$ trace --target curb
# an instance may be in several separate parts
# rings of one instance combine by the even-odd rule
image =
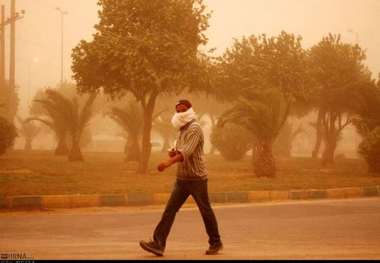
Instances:
[[[39,209],[62,208],[97,207],[143,206],[150,205],[166,204],[170,197],[170,193],[153,193],[132,192],[127,194],[103,195],[83,195],[79,194],[73,195],[54,195],[32,196],[0,196],[0,209]],[[334,188],[322,190],[315,189],[303,190],[275,191],[254,191],[232,192],[218,192],[209,194],[211,203],[244,203],[269,202],[293,200],[339,199],[365,197],[380,197],[380,186],[367,186],[365,187],[356,187]],[[191,197],[185,203],[195,203]]]

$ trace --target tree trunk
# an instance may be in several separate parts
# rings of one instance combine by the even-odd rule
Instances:
[[[128,140],[126,144],[125,155],[126,153],[126,161],[135,161],[139,162],[141,153],[140,148],[139,141],[137,136],[129,136]]]
[[[71,161],[84,161],[83,156],[81,152],[80,143],[79,145],[79,140],[74,140],[72,144],[72,147],[68,156],[68,160]]]
[[[314,148],[312,152],[312,158],[316,159],[319,157],[320,147],[321,149],[322,137],[322,119],[323,115],[322,110],[319,110],[318,117],[316,125],[316,142]]]
[[[323,136],[325,147],[322,157],[322,166],[326,167],[334,164],[334,161],[335,151],[337,147],[338,140],[341,130],[341,129],[336,126],[336,121],[339,120],[339,112],[338,114],[333,112],[328,112],[325,117],[324,115],[323,124]]]
[[[144,116],[144,124],[142,142],[142,148],[140,160],[137,172],[139,174],[147,174],[148,172],[148,166],[151,150],[151,121],[152,119],[147,116],[148,115]]]
[[[259,177],[274,177],[276,173],[275,159],[273,155],[272,148],[272,143],[270,142],[259,142],[256,144],[256,148],[253,155],[253,162],[255,175]]]
[[[332,135],[328,137],[330,138],[326,138],[325,143],[325,148],[322,157],[322,166],[326,167],[334,164],[334,160],[335,152],[337,145],[337,140],[336,136],[332,136]]]
[[[67,155],[69,151],[67,145],[66,136],[62,136],[58,138],[58,143],[55,151],[55,155],[58,156],[65,156]]]
[[[151,152],[152,145],[151,144],[151,134],[152,126],[153,114],[155,103],[155,101],[156,97],[151,97],[149,100],[148,104],[144,107],[144,118],[143,131],[142,142],[141,155],[139,165],[137,171],[138,174],[147,174],[148,172],[148,168],[149,160]]]

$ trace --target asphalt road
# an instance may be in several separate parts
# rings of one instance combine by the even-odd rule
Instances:
[[[45,211],[15,212],[0,212],[0,250],[1,256],[23,255],[35,259],[236,259],[380,259],[380,198],[312,201],[231,205],[222,205],[214,206],[224,244],[224,249],[221,254],[214,256],[205,256],[204,252],[208,245],[206,235],[201,217],[196,208],[186,207],[182,208],[177,216],[168,240],[165,256],[159,258],[144,251],[139,247],[138,240],[150,238],[153,230],[161,215],[163,207],[139,207],[68,209]]]

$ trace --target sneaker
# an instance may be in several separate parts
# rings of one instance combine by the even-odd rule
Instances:
[[[145,250],[156,255],[157,256],[163,256],[163,252],[164,252],[162,248],[160,247],[153,241],[145,242],[147,241],[140,241],[140,246]]]
[[[218,254],[219,251],[223,249],[223,245],[220,241],[220,243],[217,243],[209,246],[209,248],[206,252],[206,255],[213,255]]]

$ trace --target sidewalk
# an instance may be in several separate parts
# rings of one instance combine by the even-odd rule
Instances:
[[[135,206],[155,205],[164,204],[168,201],[170,193],[160,193],[150,194],[137,192],[132,193],[113,195],[55,195],[29,196],[0,196],[0,209],[39,209],[62,208],[97,207]],[[293,200],[341,199],[344,198],[369,197],[380,196],[380,186],[370,186],[368,187],[357,187],[335,188],[323,190],[310,189],[302,190],[278,191],[258,191],[230,192],[210,193],[210,198],[212,203],[239,203],[262,202],[267,202]],[[187,203],[194,203],[193,199],[189,198]]]

